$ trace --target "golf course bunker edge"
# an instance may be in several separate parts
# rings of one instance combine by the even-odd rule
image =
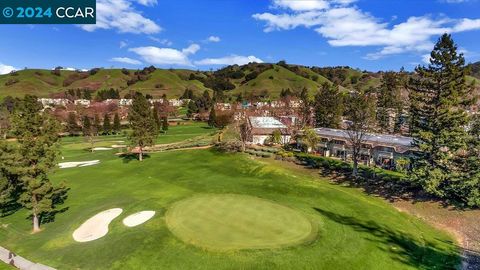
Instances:
[[[215,251],[223,251],[257,249],[271,249],[289,247],[311,242],[317,238],[317,227],[301,212],[275,202],[247,195],[225,194],[208,194],[204,195],[198,195],[175,202],[166,212],[166,222],[167,226],[173,234],[184,242],[205,249]]]

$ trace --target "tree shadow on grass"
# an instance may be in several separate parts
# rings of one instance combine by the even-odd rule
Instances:
[[[55,220],[56,215],[59,214],[66,212],[68,209],[69,211],[69,207],[65,207],[57,210],[54,210],[51,212],[45,214],[41,216],[41,224],[45,224],[47,223],[54,222]],[[28,218],[31,219],[31,218],[32,217]]]
[[[464,268],[462,269],[471,270],[480,269],[480,252],[470,249],[464,249],[462,255],[464,259]]]
[[[11,200],[6,203],[1,205],[0,206],[0,217],[5,217],[15,213],[16,212],[22,208],[21,204],[20,204],[14,200]]]
[[[417,201],[415,200],[424,201],[432,200],[432,198],[421,193],[419,188],[407,180],[397,176],[392,178],[385,175],[377,174],[374,167],[360,166],[359,169],[359,174],[357,178],[352,177],[352,164],[345,162],[326,158],[318,161],[313,157],[307,156],[305,157],[298,157],[299,161],[296,163],[307,168],[319,170],[319,174],[323,177],[331,179],[334,184],[356,188],[362,188],[366,194],[371,195],[379,196],[391,202],[397,201],[398,199]]]
[[[130,163],[132,161],[138,161],[138,154],[132,153],[125,153],[120,155],[121,159],[122,157],[123,163]],[[143,159],[147,159],[150,158],[150,155],[144,153],[143,155]]]
[[[407,233],[395,230],[379,224],[373,220],[365,221],[358,219],[354,217],[346,216],[335,213],[319,208],[313,208],[323,216],[339,224],[348,226],[358,232],[367,233],[366,240],[383,244],[383,247],[378,248],[390,254],[393,259],[399,261],[404,264],[420,269],[456,269],[459,263],[459,256],[453,251],[461,249],[451,242],[438,239],[437,243],[424,239],[417,239]],[[440,247],[441,242],[446,246],[450,246],[451,250],[447,250],[443,247]]]

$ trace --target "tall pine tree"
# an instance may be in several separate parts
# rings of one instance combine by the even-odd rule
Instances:
[[[467,148],[468,135],[466,129],[468,118],[464,108],[472,102],[465,79],[467,72],[463,55],[457,52],[457,47],[449,34],[444,34],[437,42],[430,56],[430,64],[426,66],[417,66],[415,74],[408,84],[410,92],[411,110],[411,133],[414,138],[414,145],[419,150],[412,159],[412,167],[411,176],[412,180],[421,184],[428,193],[445,198],[451,198],[454,187],[464,180],[462,175],[464,175],[463,166],[465,159],[462,154]]]
[[[396,119],[392,115],[398,116],[401,114],[402,110],[401,93],[400,88],[401,84],[400,77],[396,72],[387,72],[383,74],[381,84],[377,90],[377,122],[382,131],[389,133],[393,132],[395,121]]]
[[[49,216],[56,213],[56,206],[65,200],[67,191],[63,184],[59,186],[54,186],[48,178],[48,174],[56,165],[56,160],[58,152],[58,133],[60,130],[60,126],[57,121],[45,113],[41,113],[41,106],[37,101],[36,97],[27,95],[21,103],[14,116],[13,125],[13,129],[18,141],[18,148],[19,162],[15,165],[21,187],[21,194],[18,199],[19,203],[31,213],[34,233],[39,231],[42,218]]]
[[[136,146],[138,150],[139,160],[142,161],[144,148],[154,144],[155,137],[157,136],[158,132],[155,126],[155,122],[152,115],[149,102],[147,100],[142,94],[136,93],[133,98],[132,105],[130,108],[128,117],[132,131],[129,137],[132,145]]]
[[[120,118],[118,113],[115,113],[113,123],[113,131],[116,135],[117,134],[121,131],[121,125]]]
[[[108,114],[106,114],[104,115],[103,128],[103,132],[105,135],[109,135],[110,134],[112,129],[111,127],[110,118]]]
[[[341,117],[343,113],[344,109],[344,100],[342,94],[340,93],[338,85],[331,85],[328,83],[324,83],[315,97],[314,105],[316,124],[317,127],[335,128],[339,128],[341,123]]]

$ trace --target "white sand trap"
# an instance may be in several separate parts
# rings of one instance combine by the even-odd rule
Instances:
[[[147,221],[152,218],[155,214],[155,211],[143,211],[130,215],[124,219],[123,220],[123,224],[128,227],[133,227],[141,224]]]
[[[126,145],[119,145],[115,144],[110,146],[113,148],[125,148],[128,146]]]
[[[88,166],[95,165],[100,163],[100,160],[92,160],[90,161],[70,162],[63,162],[58,164],[61,169],[67,168],[82,167]]]
[[[113,148],[107,147],[96,147],[91,149],[94,151],[101,151],[110,150]]]
[[[111,221],[117,217],[124,211],[120,208],[113,208],[99,213],[95,215],[86,221],[78,228],[74,231],[72,235],[75,241],[80,242],[86,242],[95,240],[100,238],[104,236],[108,233],[108,227]]]

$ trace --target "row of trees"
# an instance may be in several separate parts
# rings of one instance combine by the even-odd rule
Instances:
[[[120,118],[118,113],[115,113],[113,120],[113,124],[109,114],[105,114],[103,118],[103,125],[100,118],[96,113],[92,119],[86,115],[81,118],[81,122],[80,126],[78,122],[77,115],[73,112],[69,112],[67,120],[65,130],[71,134],[75,134],[81,130],[84,135],[88,135],[91,134],[97,136],[100,134],[108,135],[111,134],[118,134],[121,130],[121,123]]]

